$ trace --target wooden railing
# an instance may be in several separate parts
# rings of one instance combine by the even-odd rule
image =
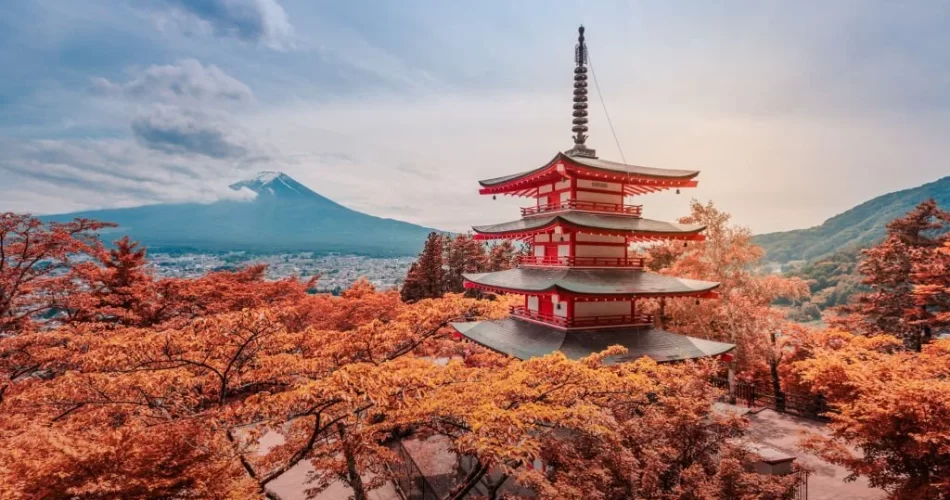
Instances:
[[[578,210],[616,214],[628,215],[638,217],[642,216],[642,205],[634,205],[574,200],[566,200],[557,202],[545,204],[533,207],[525,207],[521,209],[522,216],[534,215],[563,210]]]
[[[795,487],[794,498],[796,500],[808,500],[808,484],[809,470],[800,469],[792,473],[797,476],[797,482]]]
[[[645,260],[641,257],[582,257],[560,256],[539,256],[527,255],[518,257],[519,264],[523,266],[552,267],[572,266],[577,267],[623,267],[640,269],[644,268]]]
[[[829,421],[828,413],[837,411],[830,407],[824,397],[820,394],[816,395],[798,394],[782,392],[775,394],[771,388],[758,386],[752,383],[734,382],[734,394],[730,395],[736,404],[744,405],[750,407],[766,407],[784,413],[794,414],[800,417],[821,421]],[[714,377],[711,382],[716,386],[728,392],[730,388],[726,378]]]
[[[513,316],[545,323],[565,328],[589,328],[611,326],[645,326],[654,324],[652,315],[641,314],[633,315],[614,315],[590,316],[569,318],[530,310],[523,306],[512,306],[509,311]]]

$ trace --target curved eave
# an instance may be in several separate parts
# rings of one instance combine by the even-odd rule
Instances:
[[[523,322],[513,318],[503,320],[451,323],[452,327],[467,339],[494,351],[523,360],[558,352],[576,360],[604,350],[613,345],[620,345],[628,349],[626,354],[607,358],[606,363],[613,364],[633,361],[644,356],[649,357],[658,362],[671,362],[720,356],[733,350],[735,346],[731,344],[685,336],[652,327],[639,327],[605,330],[590,330],[571,332],[560,331],[546,326]]]
[[[559,152],[554,158],[542,167],[524,172],[480,181],[480,194],[510,194],[518,196],[530,196],[535,194],[537,186],[559,181],[572,176],[587,179],[618,182],[627,184],[625,194],[632,195],[649,193],[674,188],[696,187],[699,183],[694,180],[700,171],[663,169],[618,163],[604,160],[587,158],[575,158]]]
[[[583,214],[579,216],[557,215],[549,217],[534,217],[506,223],[472,227],[477,240],[505,239],[523,239],[550,232],[557,226],[570,230],[588,234],[618,236],[623,236],[635,241],[678,240],[685,241],[704,241],[705,237],[701,233],[706,226],[689,226],[620,216]],[[581,240],[577,244],[584,244]]]
[[[721,285],[716,282],[684,279],[638,270],[587,270],[570,268],[566,269],[529,269],[517,268],[490,273],[475,273],[463,274],[466,288],[477,288],[492,292],[538,295],[556,293],[565,295],[606,298],[653,297],[690,297],[711,298],[716,297],[714,290]]]
[[[576,292],[556,285],[543,290],[531,290],[520,288],[504,287],[480,284],[466,279],[464,283],[464,289],[476,289],[491,293],[526,295],[537,295],[548,296],[556,294],[562,296],[572,296],[579,299],[594,297],[607,300],[628,300],[634,297],[651,298],[678,298],[687,297],[692,298],[711,299],[720,298],[714,288],[709,290],[674,292],[670,291],[648,292],[602,293]]]

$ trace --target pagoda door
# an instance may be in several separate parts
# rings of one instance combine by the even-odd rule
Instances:
[[[544,246],[544,255],[546,263],[553,263],[557,262],[558,256],[558,245],[548,244]]]
[[[552,317],[554,314],[554,305],[551,298],[548,296],[542,296],[539,301],[539,308],[538,313],[544,317]]]

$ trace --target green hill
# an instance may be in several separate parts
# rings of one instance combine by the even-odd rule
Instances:
[[[870,246],[883,238],[886,232],[886,224],[892,220],[904,215],[918,204],[933,197],[941,207],[950,208],[950,177],[945,177],[937,181],[913,188],[886,194],[872,199],[836,216],[830,218],[820,225],[811,228],[757,235],[753,239],[755,243],[762,246],[767,252],[765,260],[772,262],[783,263],[800,260],[810,261],[842,251],[851,251],[858,248]]]

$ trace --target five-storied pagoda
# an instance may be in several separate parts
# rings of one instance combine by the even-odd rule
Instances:
[[[713,298],[719,283],[678,278],[645,271],[643,259],[632,254],[632,243],[667,240],[702,241],[704,227],[642,219],[642,206],[626,204],[627,197],[670,189],[696,187],[698,171],[674,170],[636,166],[599,159],[593,149],[587,147],[587,51],[583,30],[581,26],[575,53],[573,113],[574,146],[537,169],[482,181],[480,194],[521,196],[534,199],[532,206],[521,208],[521,220],[473,228],[479,240],[512,239],[524,241],[532,251],[521,259],[519,268],[496,272],[464,275],[465,287],[524,296],[524,302],[513,309],[507,319],[452,324],[462,336],[491,349],[523,360],[559,351],[574,360],[618,344],[627,348],[629,353],[607,361],[622,362],[647,356],[661,362],[721,355],[733,349],[735,345],[678,335],[656,327],[652,317],[641,312],[637,302],[642,299]]]

